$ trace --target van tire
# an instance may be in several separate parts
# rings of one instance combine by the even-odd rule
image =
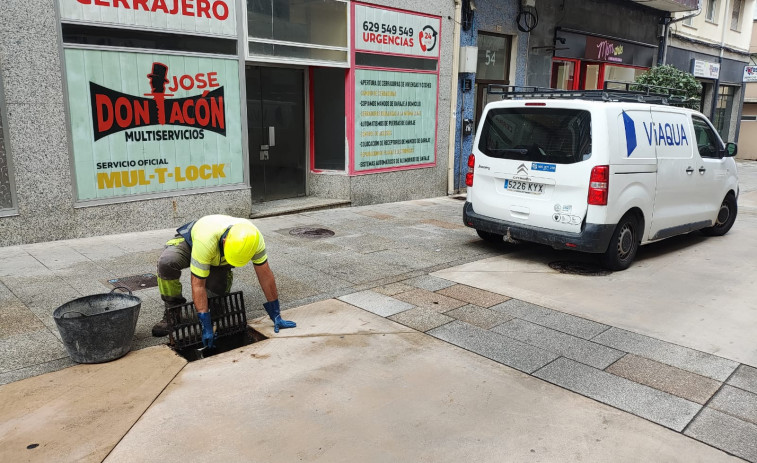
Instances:
[[[503,243],[503,235],[498,234],[476,229],[476,231],[480,238],[487,242],[495,244],[499,244]]]
[[[600,258],[602,265],[607,268],[614,271],[618,271],[627,269],[633,261],[638,250],[640,242],[639,223],[635,215],[631,213],[627,213],[620,220],[614,231],[607,250]]]
[[[734,195],[728,192],[721,205],[716,222],[713,226],[702,229],[701,231],[704,235],[711,236],[723,236],[730,230],[735,221],[737,213],[737,202]]]

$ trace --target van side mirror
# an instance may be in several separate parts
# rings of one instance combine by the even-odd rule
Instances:
[[[732,142],[728,142],[727,144],[726,142],[725,152],[725,156],[728,157],[732,157],[736,156],[737,152],[737,144]]]

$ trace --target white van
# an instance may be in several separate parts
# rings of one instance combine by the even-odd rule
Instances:
[[[707,118],[699,112],[661,104],[555,99],[518,99],[491,103],[485,107],[475,138],[474,147],[468,161],[467,196],[463,214],[463,221],[487,241],[518,240],[547,244],[556,249],[567,249],[601,254],[601,263],[611,270],[623,270],[630,266],[640,245],[696,230],[709,235],[723,235],[732,227],[737,213],[738,183],[735,160],[736,144],[724,144]]]

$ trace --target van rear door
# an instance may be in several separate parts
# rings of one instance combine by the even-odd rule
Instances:
[[[469,189],[469,199],[477,213],[494,218],[523,225],[568,232],[579,232],[587,210],[588,182],[592,166],[587,161],[592,155],[592,114],[583,106],[562,102],[560,106],[553,101],[542,102],[531,100],[527,103],[513,102],[488,106],[474,149],[476,160],[473,188]]]

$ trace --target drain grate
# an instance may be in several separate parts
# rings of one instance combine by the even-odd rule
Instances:
[[[136,275],[107,280],[114,287],[125,287],[132,291],[135,291],[149,288],[157,286],[157,278],[155,274],[147,273],[149,274]]]
[[[335,232],[331,230],[323,228],[303,227],[297,227],[299,228],[294,228],[289,231],[289,235],[298,236],[309,238],[317,238],[334,236]]]
[[[247,331],[247,320],[242,291],[222,296],[208,298],[208,302],[215,333],[219,339]],[[202,328],[196,313],[196,309],[192,301],[169,309],[169,323],[170,327],[169,338],[171,346],[177,350],[188,348],[202,347]]]
[[[556,261],[548,264],[550,268],[558,271],[564,274],[571,274],[585,276],[606,276],[611,274],[612,272],[598,265],[584,262],[560,261]]]

